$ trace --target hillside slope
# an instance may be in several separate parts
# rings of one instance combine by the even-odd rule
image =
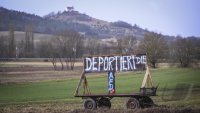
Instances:
[[[89,16],[85,14],[80,13],[77,11],[71,10],[73,11],[65,11],[54,14],[48,15],[41,17],[34,14],[28,14],[28,13],[11,10],[1,7],[0,8],[0,31],[8,31],[10,26],[12,25],[16,31],[26,31],[24,30],[28,27],[26,26],[32,26],[34,30],[34,32],[40,33],[51,34],[56,34],[63,31],[68,30],[73,30],[90,37],[106,38],[115,37],[133,36],[138,37],[143,37],[145,32],[149,32],[142,29],[140,28],[136,25],[132,26],[132,25],[122,21],[113,22],[109,22],[97,19]]]

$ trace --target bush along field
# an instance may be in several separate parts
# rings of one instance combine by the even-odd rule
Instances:
[[[80,78],[75,78],[71,78],[60,80],[55,80],[38,82],[17,84],[0,84],[0,112],[10,112],[14,111],[21,112],[29,112],[27,111],[39,112],[43,111],[48,112],[79,112],[77,111],[84,112],[80,109],[83,109],[83,99],[74,97],[74,92]],[[166,69],[152,69],[151,73],[155,87],[158,85],[157,96],[153,97],[152,98],[157,105],[166,107],[175,108],[190,108],[199,109],[200,103],[200,70],[196,69],[188,68],[170,68]],[[125,72],[121,73],[116,73],[116,93],[138,93],[144,76],[144,72]],[[107,73],[100,73],[100,75],[94,75],[88,74],[87,78],[89,87],[92,94],[106,94],[108,93],[107,89],[108,85],[107,80]],[[111,99],[112,105],[111,109],[119,109],[126,110],[125,104],[128,98],[115,98]]]

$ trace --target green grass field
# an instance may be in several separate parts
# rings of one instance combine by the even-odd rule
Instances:
[[[79,80],[78,78],[71,78],[71,79],[47,81],[41,82],[30,83],[20,84],[0,85],[0,105],[7,104],[12,104],[36,102],[48,102],[59,101],[76,102],[82,100],[79,98],[74,98],[74,92],[76,87]],[[177,103],[184,104],[180,101],[175,102],[173,101],[168,101],[163,103],[162,99],[163,91],[164,87],[167,86],[168,92],[167,94],[169,95],[170,89],[175,89],[177,84],[184,84],[192,86],[191,94],[189,94],[189,99],[186,100],[192,105],[200,105],[200,70],[196,69],[191,69],[187,68],[183,69],[177,68],[170,69],[161,69],[151,70],[151,74],[155,85],[159,84],[158,96],[152,98],[158,103],[165,104],[165,103],[170,104]],[[142,82],[144,76],[144,72],[142,73],[125,72],[123,73],[116,73],[116,93],[131,93],[138,92]],[[88,80],[90,91],[94,94],[99,94],[97,93],[106,94],[107,92],[107,76],[106,72],[105,75],[99,76],[88,76]]]

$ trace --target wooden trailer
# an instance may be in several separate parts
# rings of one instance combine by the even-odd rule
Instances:
[[[87,109],[95,109],[104,107],[109,108],[111,108],[111,99],[115,97],[124,97],[129,98],[125,106],[129,109],[134,109],[150,107],[154,105],[154,103],[150,96],[156,96],[157,87],[154,87],[153,84],[152,78],[150,74],[149,68],[147,64],[146,54],[138,54],[136,55],[109,55],[99,56],[85,57],[83,61],[84,66],[83,67],[83,71],[79,82],[75,92],[75,97],[80,97],[85,100],[84,101],[84,108]],[[115,73],[119,72],[130,71],[140,71],[142,70],[146,70],[142,84],[138,92],[129,94],[118,94],[114,91],[116,91],[115,86]],[[108,93],[106,94],[91,94],[88,84],[86,75],[87,73],[91,73],[93,72],[107,72],[108,74]],[[80,94],[79,90],[81,85],[83,86],[83,92]]]

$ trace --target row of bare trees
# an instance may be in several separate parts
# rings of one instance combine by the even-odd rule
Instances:
[[[75,64],[76,58],[78,58],[82,57],[83,51],[83,39],[85,38],[78,33],[73,31],[65,31],[60,33],[59,33],[53,38],[47,41],[47,40],[37,43],[37,48],[36,48],[41,58],[42,57],[49,58],[49,59],[52,63],[55,70],[59,70],[59,69],[63,70],[68,69],[73,70]],[[58,62],[61,66],[61,69],[58,65]]]
[[[181,68],[182,67],[188,67],[191,63],[195,63],[199,61],[200,59],[200,39],[195,37],[185,37],[185,38],[180,36],[174,37],[166,37],[161,34],[155,33],[156,32],[152,32],[145,34],[143,42],[142,40],[140,46],[142,50],[142,51],[146,52],[146,53],[148,57],[148,61],[152,66],[154,68],[156,67],[156,63],[157,63],[159,59],[167,59],[169,63],[169,61],[180,63]]]
[[[10,25],[9,33],[8,36],[0,36],[0,58],[10,58],[15,57],[16,51],[16,44],[14,34],[14,26],[12,25]]]
[[[190,63],[198,63],[198,60],[200,60],[200,39],[193,37],[183,38],[179,36],[176,39],[176,41],[172,42],[172,44],[170,48],[169,54],[171,55],[172,59],[173,59],[179,62],[182,68],[183,67],[188,67]]]
[[[68,31],[66,32],[61,33],[49,43],[51,45],[51,49],[43,50],[44,46],[44,45],[48,45],[47,42],[43,42],[39,48],[40,53],[43,53],[47,55],[47,51],[51,50],[51,55],[45,56],[47,57],[51,56],[53,58],[61,58],[58,61],[60,61],[63,69],[63,65],[65,61],[66,67],[71,67],[71,69],[73,69],[75,58],[80,58],[84,55],[95,55],[118,54],[136,54],[143,53],[147,54],[148,58],[148,62],[150,63],[153,68],[156,68],[156,62],[157,64],[159,59],[167,59],[168,61],[179,62],[181,67],[188,67],[190,63],[194,63],[195,59],[199,60],[200,58],[200,39],[195,37],[190,37],[184,38],[180,36],[174,37],[166,37],[161,34],[153,32],[146,33],[143,39],[141,40],[137,40],[137,38],[132,36],[129,36],[117,39],[112,40],[102,41],[101,39],[89,38],[85,38],[81,37],[78,33]],[[55,59],[51,61],[57,61],[55,60]],[[63,59],[63,58],[67,58],[68,59]]]
[[[24,36],[25,38],[19,41],[20,40],[16,40],[15,35],[15,29],[13,25],[11,23],[9,30],[8,35],[4,35],[0,36],[0,58],[3,59],[7,58],[11,58],[26,57],[24,58],[33,57],[34,55],[34,38],[33,27],[30,25],[29,25],[26,27],[25,36]]]
[[[67,31],[61,32],[56,35],[52,38],[39,41],[40,42],[35,42],[34,39],[33,27],[30,25],[26,27],[25,39],[18,41],[15,40],[14,31],[14,26],[10,26],[9,35],[0,37],[0,58],[10,58],[21,57],[26,58],[30,57],[45,58],[49,58],[53,65],[55,70],[62,69],[60,70],[69,69],[73,70],[75,64],[76,58],[81,58],[85,55],[94,55],[117,54],[131,54],[146,53],[148,57],[148,62],[155,68],[157,63],[159,59],[167,59],[171,61],[179,62],[182,67],[187,67],[191,62],[195,62],[195,59],[200,60],[200,39],[195,37],[190,37],[184,38],[180,36],[174,37],[166,37],[161,34],[153,32],[149,32],[145,34],[143,39],[138,40],[137,37],[129,36],[124,37],[117,39],[113,38],[113,39],[104,40],[95,38],[86,38],[78,33],[74,31]]]
[[[147,54],[148,60],[148,61],[154,69],[159,60],[164,59],[168,61],[166,62],[171,62],[180,63],[181,68],[182,67],[187,67],[192,63],[198,62],[200,59],[200,38],[192,37],[180,37],[182,36],[173,37],[163,36],[162,34],[153,32],[149,32],[145,34],[143,39],[138,41],[136,37],[129,36],[115,40],[116,41],[109,41],[103,42],[97,39],[88,39],[88,41],[86,41],[86,44],[84,53],[87,54],[92,55],[101,54],[99,55],[106,54],[138,54],[143,53]]]

